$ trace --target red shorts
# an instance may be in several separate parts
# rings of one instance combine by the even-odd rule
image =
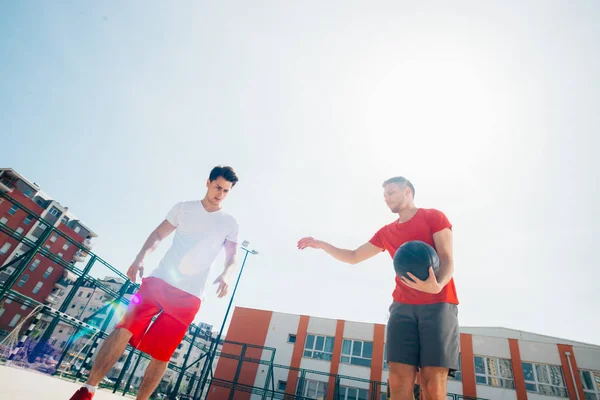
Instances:
[[[114,329],[125,328],[133,334],[129,343],[134,347],[158,360],[168,362],[185,335],[188,327],[193,321],[200,307],[201,300],[197,297],[173,286],[158,278],[151,277],[143,279],[139,290],[132,298],[129,306],[124,316]],[[160,314],[151,326],[152,319],[158,314]]]

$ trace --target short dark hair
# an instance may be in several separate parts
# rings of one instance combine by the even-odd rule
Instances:
[[[217,179],[217,178],[222,177],[226,180],[232,183],[232,188],[239,180],[236,174],[232,167],[228,166],[216,166],[210,171],[209,179],[211,182]]]
[[[411,191],[414,199],[415,195],[415,189],[413,185],[409,180],[404,177],[400,176],[396,176],[386,180],[383,184],[382,186],[384,187],[389,184],[394,183],[395,183],[402,187],[406,186],[410,188]]]

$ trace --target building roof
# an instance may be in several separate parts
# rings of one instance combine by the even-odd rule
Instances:
[[[98,235],[82,222],[77,216],[70,212],[69,208],[64,206],[58,201],[47,193],[42,190],[38,184],[30,181],[25,177],[13,169],[11,168],[0,168],[0,172],[8,172],[15,176],[29,185],[37,189],[37,195],[43,198],[48,201],[53,201],[59,205],[60,207],[64,209],[64,214],[71,220],[75,221],[88,231],[92,237],[97,237]]]
[[[10,173],[18,178],[22,180],[30,186],[34,187],[39,189],[39,185],[35,183],[28,180],[27,178],[20,174],[18,172],[11,168],[0,168],[0,172],[6,172]]]

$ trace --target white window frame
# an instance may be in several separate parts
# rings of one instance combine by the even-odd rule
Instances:
[[[458,368],[455,372],[454,375],[456,376],[452,377],[449,377],[449,379],[457,381],[462,381],[462,354],[459,353],[458,363],[459,362]],[[514,380],[514,376],[513,374],[513,378]]]
[[[600,400],[600,371],[584,370],[580,369],[579,372],[580,378],[582,383],[583,389],[586,395],[586,399],[588,398],[592,398],[596,400]],[[587,382],[584,375],[589,375],[589,382],[591,386]]]
[[[49,212],[49,214],[54,216],[58,217],[59,213],[60,215],[60,210],[55,207],[52,207]]]
[[[27,282],[30,277],[28,274],[23,274],[23,275],[20,279],[17,285],[19,287],[23,287]]]
[[[387,347],[385,342],[384,344],[384,348],[383,361],[383,365],[382,369],[386,371],[390,370],[389,369],[389,364],[387,360]]]
[[[352,339],[348,339],[344,338],[342,344],[340,359],[340,363],[344,364],[360,366],[370,368],[372,363],[373,343],[372,341],[368,341]],[[371,356],[364,356],[365,351],[364,351],[366,343],[369,343],[371,348]],[[360,347],[360,355],[354,355],[356,347]],[[348,343],[350,347],[349,351],[345,351],[346,345]],[[364,363],[358,363],[352,362],[356,360]]]
[[[1,217],[3,218],[0,218],[0,224],[6,224],[8,221],[9,220],[5,217]]]
[[[345,386],[340,386],[339,395],[337,399],[340,400],[348,400],[351,392],[355,390],[354,396],[351,398],[361,400],[366,399],[364,400],[369,400],[369,390],[367,389],[353,387]],[[360,398],[360,394],[364,394],[364,396]]]
[[[0,254],[7,254],[12,246],[12,244],[8,242],[5,242],[3,246],[0,249]]]
[[[287,385],[287,381],[279,380],[278,379],[277,387],[275,391],[278,392],[282,393],[285,392]],[[280,387],[283,385],[283,388]]]
[[[565,382],[564,373],[561,366],[523,361],[522,366],[523,372],[525,376],[526,391],[560,397],[568,398],[568,394]],[[551,369],[554,368],[560,372],[560,377],[563,385],[559,385],[547,382],[541,382],[538,373],[538,367],[546,372],[550,376]],[[526,363],[532,365],[533,379],[535,380],[528,380],[523,367]],[[533,384],[534,389],[530,388]]]
[[[510,359],[501,358],[478,355],[474,355],[475,380],[476,384],[484,385],[502,388],[515,389],[514,380],[514,374],[512,370],[512,363]],[[511,377],[503,376],[501,374],[500,360],[504,364],[508,363],[508,371]],[[477,369],[477,360],[478,358],[482,360],[484,368],[484,372],[479,372]],[[483,378],[486,382],[481,382],[478,378]],[[493,371],[490,367],[490,364],[493,364]],[[494,370],[496,371],[497,375],[493,375]]]
[[[323,399],[326,397],[328,388],[328,383],[326,382],[315,380],[310,380],[306,379],[304,385],[303,396],[309,399]],[[314,390],[314,394],[309,394],[309,390],[312,391]]]
[[[74,229],[74,230],[75,233],[79,233],[81,231],[81,227],[80,226],[76,226]]]
[[[37,294],[43,286],[43,282],[41,281],[39,281],[36,285],[32,291],[33,294]]]
[[[15,327],[21,318],[23,316],[20,314],[15,314],[10,323],[9,322],[9,327],[13,328],[14,327]]]
[[[44,273],[43,278],[46,279],[51,275],[54,269],[52,266],[49,266]]]
[[[41,259],[35,259],[31,264],[29,268],[30,271],[35,271],[39,265],[41,261],[39,260]]]
[[[332,360],[334,344],[335,338],[331,336],[311,334],[309,333],[306,337],[303,352],[303,357],[327,361],[331,361]],[[322,346],[317,347],[317,341],[322,338],[323,340]],[[308,347],[308,344],[310,337],[313,337],[313,342],[311,347]],[[328,341],[331,343],[331,351],[326,351]]]

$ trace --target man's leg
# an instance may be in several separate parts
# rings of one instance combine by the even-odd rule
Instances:
[[[148,400],[159,384],[168,366],[168,362],[152,359],[147,368],[136,398],[138,400]]]
[[[413,400],[413,393],[420,351],[419,333],[413,305],[394,302],[390,308],[390,316],[388,321],[386,342],[387,354],[387,359],[389,366],[389,379],[390,399],[395,400]]]
[[[447,377],[450,369],[458,370],[459,347],[460,337],[456,305],[447,303],[438,303],[418,306],[417,313],[419,324],[419,331],[421,346],[420,362],[421,368],[421,386],[427,400],[446,400],[447,386]]]
[[[100,348],[97,355],[88,378],[87,383],[88,385],[96,387],[123,354],[132,335],[132,333],[125,329],[121,328],[115,330],[109,335]]]
[[[417,369],[415,366],[393,362],[389,362],[389,377],[388,382],[390,389],[390,400],[414,400],[414,396],[413,392]]]
[[[447,386],[448,368],[436,367],[423,367],[421,370],[421,386],[426,400],[445,400],[447,393]]]

